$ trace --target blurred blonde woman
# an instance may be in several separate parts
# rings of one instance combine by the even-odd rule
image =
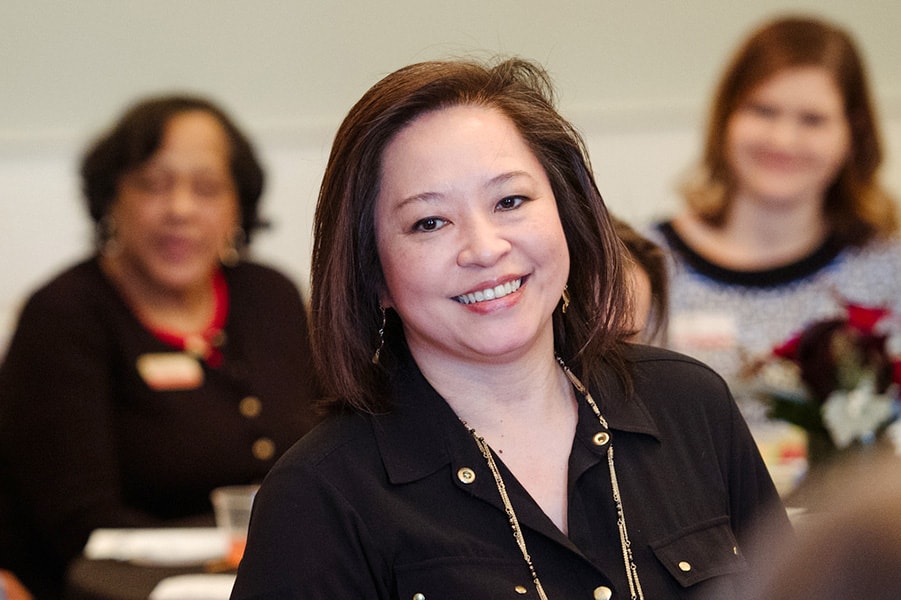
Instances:
[[[670,345],[706,361],[738,388],[737,378],[745,358],[766,352],[812,320],[829,317],[843,310],[842,300],[901,309],[901,245],[894,202],[879,181],[878,172],[882,157],[879,129],[862,59],[850,34],[834,24],[810,17],[783,17],[762,25],[742,43],[722,76],[711,108],[704,154],[695,175],[684,185],[685,210],[650,233],[670,254]],[[750,401],[742,404],[748,417],[761,417],[761,407]]]

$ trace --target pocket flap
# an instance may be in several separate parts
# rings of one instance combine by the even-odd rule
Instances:
[[[729,518],[725,516],[681,530],[676,534],[650,544],[656,556],[669,572],[684,588],[710,578],[745,571],[748,567],[729,524]]]

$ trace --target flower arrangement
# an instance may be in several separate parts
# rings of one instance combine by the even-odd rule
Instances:
[[[793,424],[805,430],[808,436],[808,462],[812,463],[852,446],[872,444],[884,436],[892,442],[896,450],[901,448],[901,401],[898,396],[901,383],[901,330],[898,319],[887,309],[845,303],[845,315],[812,323],[773,350],[770,355],[755,363],[746,373],[753,376],[755,386],[768,406],[770,416]]]

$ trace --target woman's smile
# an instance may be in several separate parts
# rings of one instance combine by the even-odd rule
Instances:
[[[454,298],[458,302],[465,304],[470,304],[493,300],[502,298],[518,290],[523,282],[523,278],[519,278],[491,287],[489,287],[472,292],[465,293]]]
[[[804,167],[804,161],[790,154],[779,152],[774,152],[765,150],[761,150],[757,152],[755,157],[758,163],[764,167],[774,170],[788,172],[794,171]]]
[[[191,258],[194,254],[198,252],[200,244],[196,241],[186,236],[164,235],[159,237],[157,245],[162,255],[167,259],[176,261]]]

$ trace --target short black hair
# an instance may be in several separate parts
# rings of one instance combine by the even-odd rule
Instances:
[[[249,140],[222,109],[208,99],[187,95],[165,95],[143,99],[127,110],[111,129],[91,144],[83,156],[80,170],[83,192],[92,220],[97,224],[105,216],[116,197],[118,184],[122,176],[143,164],[159,149],[167,125],[174,116],[191,111],[202,111],[213,115],[222,125],[229,140],[231,173],[237,189],[241,214],[241,225],[249,242],[253,231],[262,225],[258,215],[258,207],[264,184],[265,174]]]

